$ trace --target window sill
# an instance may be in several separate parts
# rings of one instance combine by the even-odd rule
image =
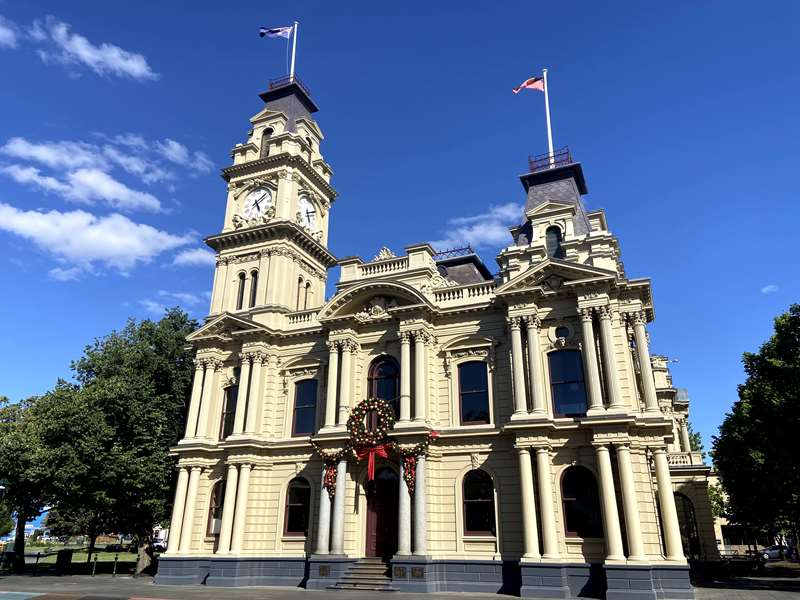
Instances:
[[[571,535],[567,533],[565,535],[565,539],[568,544],[572,542],[576,543],[591,542],[603,542],[605,538],[601,537],[582,537],[575,535]]]
[[[465,533],[463,537],[465,541],[490,541],[494,542],[497,538],[493,535],[481,534],[473,534]]]
[[[308,539],[306,535],[287,535],[283,534],[280,541],[287,542],[304,542]]]

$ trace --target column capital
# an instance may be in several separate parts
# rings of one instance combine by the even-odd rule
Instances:
[[[535,448],[530,447],[532,446],[524,445],[516,445],[515,443],[514,450],[516,450],[517,454],[530,454],[530,451]]]
[[[358,351],[360,346],[354,339],[347,338],[349,339],[345,339],[338,341],[338,342],[343,352],[353,353]]]
[[[522,319],[526,326],[530,329],[540,329],[542,321],[538,315],[539,314],[533,313],[534,314],[524,315]]]
[[[340,341],[336,340],[329,340],[325,342],[325,343],[329,351],[333,353],[333,352],[337,352],[340,347],[341,343]]]
[[[637,311],[631,311],[624,313],[626,318],[631,324],[644,326],[647,322],[646,314],[644,310],[639,310]]]
[[[609,451],[611,442],[607,441],[592,441],[591,444],[595,449],[595,451]]]
[[[507,322],[509,327],[512,331],[516,330],[520,330],[522,318],[519,316],[511,316],[507,318]]]
[[[602,306],[596,307],[596,309],[598,316],[601,320],[610,320],[612,316],[612,310],[609,304]]]
[[[591,307],[579,307],[578,311],[581,321],[587,321],[591,322],[593,317],[594,309]]]
[[[193,363],[195,367],[195,370],[201,370],[205,368],[206,360],[206,359],[196,357],[194,358],[193,359]]]
[[[400,340],[401,344],[406,344],[410,343],[411,339],[411,332],[409,331],[400,331],[398,334],[398,339]]]
[[[612,442],[613,447],[618,450],[630,450],[632,446],[630,440],[621,440],[619,441]]]
[[[243,363],[247,362],[252,363],[256,357],[256,353],[252,351],[244,351],[239,354],[240,361]]]
[[[539,445],[535,445],[530,448],[538,454],[542,454],[547,453],[549,456],[552,452],[552,446],[548,444],[543,444]]]

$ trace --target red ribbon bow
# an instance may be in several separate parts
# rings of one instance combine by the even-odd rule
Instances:
[[[391,445],[386,443],[375,446],[367,447],[357,450],[356,454],[359,461],[360,461],[367,457],[368,463],[368,481],[374,480],[375,468],[375,457],[376,455],[383,458],[388,458],[388,451]]]

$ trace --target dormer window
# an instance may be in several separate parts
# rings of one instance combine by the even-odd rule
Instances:
[[[562,236],[561,229],[556,226],[549,226],[545,233],[545,244],[548,257],[560,259],[564,257],[564,251],[561,244],[562,242]]]
[[[269,154],[270,139],[274,132],[272,128],[268,127],[263,130],[261,141],[261,157],[267,157]]]

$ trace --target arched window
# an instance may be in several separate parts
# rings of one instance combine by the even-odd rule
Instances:
[[[681,493],[674,493],[677,515],[684,553],[687,558],[699,560],[701,553],[701,547],[699,534],[695,512],[692,501],[685,495]]]
[[[308,281],[305,283],[303,308],[304,310],[308,309],[309,304],[309,300],[312,294],[311,289],[311,283],[312,282]]]
[[[226,481],[223,479],[216,482],[211,490],[208,515],[206,536],[218,536],[220,532]]]
[[[396,360],[389,356],[381,356],[372,361],[368,374],[368,397],[382,399],[388,402],[394,409],[396,417],[399,417],[399,367]]]
[[[237,403],[239,386],[236,384],[225,388],[223,405],[223,409],[221,417],[219,439],[224,440],[233,433],[234,422]],[[239,375],[239,371],[237,368],[234,375],[238,381]]]
[[[297,477],[290,481],[287,488],[284,524],[284,535],[289,536],[307,536],[310,510],[311,487],[308,481],[302,477]]]
[[[561,350],[549,353],[549,370],[554,413],[557,416],[578,416],[585,415],[587,408],[587,403],[581,352],[577,350]]]
[[[246,273],[240,272],[238,276],[238,283],[237,296],[236,309],[239,310],[243,309],[245,290]]]
[[[496,535],[494,500],[494,486],[490,475],[483,470],[477,469],[469,472],[464,476],[463,487],[464,535],[491,536]]]
[[[595,538],[603,536],[603,532],[597,484],[594,476],[587,468],[579,466],[571,466],[564,471],[561,482],[563,506],[565,522],[565,534],[569,537]]]
[[[261,157],[268,157],[270,150],[270,139],[275,130],[269,127],[264,129],[262,133],[261,144]]]
[[[489,402],[487,368],[486,362],[480,361],[470,361],[458,364],[458,378],[461,424],[476,424],[489,423]]]
[[[249,304],[250,309],[255,306],[257,297],[258,285],[258,270],[252,270],[250,274],[251,280]]]
[[[302,304],[304,295],[304,291],[305,287],[303,277],[298,277],[297,287],[296,310],[302,310]]]
[[[556,226],[549,226],[545,233],[545,244],[548,257],[560,259],[565,255],[561,245],[562,241],[562,233],[560,228]]]
[[[292,436],[299,436],[313,434],[315,430],[317,395],[317,379],[309,379],[300,381],[295,384],[295,398],[293,415]]]
[[[313,145],[312,141],[310,137],[305,137],[306,141],[308,145],[308,161],[310,165],[312,161],[313,151]]]

